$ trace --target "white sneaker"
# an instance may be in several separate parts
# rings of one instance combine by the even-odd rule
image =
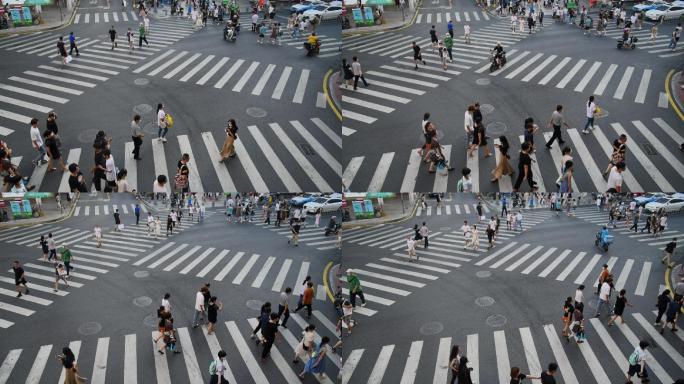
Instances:
[[[583,130],[582,133],[584,134],[586,134],[591,133],[587,130]]]
[[[366,303],[361,303],[361,306],[364,307],[366,306]]]
[[[162,138],[162,142],[166,143],[168,140],[166,138]]]

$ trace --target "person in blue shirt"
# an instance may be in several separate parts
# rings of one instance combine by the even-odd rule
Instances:
[[[136,218],[136,225],[140,224],[139,223],[140,216],[141,210],[141,208],[139,204],[136,204],[135,207],[134,211]]]
[[[76,42],[74,33],[72,32],[70,32],[69,37],[70,48],[69,55],[71,55],[74,49],[76,51],[76,55],[79,56],[80,56]]]
[[[601,241],[604,242],[606,241],[607,237],[609,234],[608,230],[606,226],[603,226],[600,233]]]
[[[454,28],[453,21],[451,20],[449,20],[447,26],[449,35],[450,35],[452,39],[454,36]]]

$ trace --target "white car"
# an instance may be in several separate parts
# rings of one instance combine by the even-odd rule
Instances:
[[[318,5],[308,10],[304,11],[303,15],[312,18],[316,16],[320,16],[322,20],[326,20],[335,19],[342,14],[342,7],[338,6],[322,5]]]
[[[314,213],[320,208],[322,212],[333,212],[341,209],[342,205],[342,199],[334,197],[335,198],[329,198],[321,197],[309,202],[304,205],[304,209],[309,213]]]
[[[664,20],[676,19],[683,15],[684,15],[684,5],[662,5],[650,10],[646,12],[646,18],[650,20],[658,20],[662,16]]]
[[[298,13],[296,14],[302,13],[316,6],[323,5],[327,5],[323,2],[318,0],[305,0],[300,3],[294,5],[290,7],[290,12],[293,13]]]
[[[673,212],[684,211],[684,198],[676,197],[666,197],[660,198],[645,205],[645,210],[651,212],[656,212],[662,208],[666,212]]]
[[[647,11],[653,9],[657,6],[662,5],[667,5],[669,4],[662,0],[649,0],[642,3],[633,6],[632,10],[636,12],[645,11]]]

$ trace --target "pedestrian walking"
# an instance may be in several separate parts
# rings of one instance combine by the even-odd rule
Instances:
[[[303,371],[299,375],[299,379],[304,379],[306,373],[317,374],[320,380],[324,377],[326,364],[326,356],[330,348],[328,344],[330,340],[328,336],[323,336],[320,342],[305,365]]]
[[[464,241],[464,249],[467,249],[472,243],[472,231],[470,226],[469,226],[467,221],[464,221],[464,223],[460,228],[461,232],[463,233]]]
[[[143,130],[140,124],[141,122],[141,115],[136,114],[133,119],[131,123],[131,131],[133,143],[134,147],[132,152],[134,160],[141,160],[140,155],[140,148],[142,144],[145,135]]]
[[[114,26],[115,25],[112,25],[109,31],[108,31],[111,43],[111,50],[113,50],[118,47],[118,43],[116,41],[117,36],[117,32]]]
[[[193,328],[198,328],[200,320],[204,321],[205,317],[205,310],[206,310],[204,297],[204,293],[208,291],[208,287],[204,286],[196,293],[195,302],[193,320]]]
[[[554,362],[548,364],[548,366],[547,370],[542,372],[540,375],[541,384],[554,384],[557,382],[556,381],[554,377],[558,369],[558,364]]]
[[[76,40],[75,36],[73,32],[70,32],[69,35],[69,40],[70,46],[69,55],[72,55],[72,53],[75,49],[77,57],[80,56],[76,42]]]
[[[298,246],[299,236],[299,234],[301,227],[299,219],[293,218],[290,222],[290,227],[291,233],[292,235],[290,239],[288,239],[288,244],[292,243],[294,246]]]
[[[114,230],[117,231],[117,232],[122,230],[123,229],[123,225],[121,221],[120,215],[118,209],[116,209],[113,214],[113,215],[115,222],[115,226]]]
[[[46,151],[43,139],[38,127],[38,118],[32,118],[30,124],[30,136],[33,148],[38,152],[38,156],[31,162],[35,165],[44,164],[48,162],[48,161],[44,159],[46,155]]]
[[[416,257],[416,253],[415,242],[409,234],[406,241],[407,243],[407,249],[409,262],[413,262],[413,258]]]
[[[297,364],[300,360],[305,363],[308,361],[312,354],[315,347],[315,330],[316,328],[314,324],[310,324],[305,327],[302,333],[302,338],[298,344],[295,348],[295,354],[292,363]]]
[[[523,216],[522,211],[518,211],[516,215],[515,216],[515,221],[514,230],[518,230],[522,232],[523,228]]]
[[[667,265],[668,268],[672,268],[674,265],[674,263],[672,263],[672,257],[675,251],[677,244],[677,238],[673,238],[665,247],[664,252],[665,253],[661,260],[662,263]]]
[[[53,258],[58,261],[57,254],[57,248],[55,240],[52,233],[48,233],[47,243],[47,247],[49,252],[49,256],[46,261],[50,261]],[[42,235],[41,238],[42,240]]]
[[[465,24],[464,27],[464,40],[465,44],[471,44],[471,40],[470,36],[471,36],[470,26],[467,24]]]
[[[217,354],[217,359],[212,361],[209,366],[210,384],[228,384],[228,382],[225,378],[224,375],[227,370],[226,366],[227,366],[226,358],[227,354],[224,350],[220,350]]]
[[[54,285],[53,292],[57,292],[59,291],[58,286],[60,281],[64,282],[64,283],[68,288],[69,286],[68,282],[66,279],[67,276],[66,271],[63,265],[57,262],[56,261],[53,265],[55,272],[55,280]]]
[[[599,110],[594,101],[595,97],[591,95],[588,100],[585,106],[586,108],[586,116],[587,120],[584,127],[582,133],[586,134],[590,133],[589,128],[594,131],[594,119],[597,114]]]
[[[613,311],[613,315],[606,325],[611,326],[619,316],[622,325],[624,321],[623,314],[626,306],[634,307],[633,305],[627,301],[626,294],[626,289],[621,289],[618,296],[616,299]]]
[[[516,192],[518,191],[521,185],[523,180],[527,180],[531,190],[535,191],[537,188],[536,183],[533,179],[533,174],[531,166],[532,162],[530,155],[532,148],[529,142],[525,141],[527,142],[522,143],[518,161],[518,176],[513,187],[513,191]]]
[[[272,307],[270,302],[265,302],[261,307],[257,325],[252,332],[250,336],[251,339],[255,339],[256,336],[260,329],[266,325],[269,321]],[[259,339],[257,339],[256,342],[259,343]]]
[[[595,317],[600,317],[601,312],[602,308],[608,306],[610,293],[612,286],[612,278],[609,276],[601,285],[599,296],[597,303],[597,307]]]
[[[102,243],[102,230],[100,225],[98,224],[96,224],[94,228],[94,235],[97,245],[98,248],[100,248]]]
[[[666,311],[670,300],[670,295],[671,291],[669,289],[665,289],[657,298],[656,306],[657,308],[657,314],[656,319],[654,323],[657,326],[661,324],[661,320],[663,315]]]
[[[586,287],[582,284],[580,285],[579,285],[575,292],[574,303],[575,301],[575,307],[580,303],[584,304],[584,296],[583,292],[585,288]]]
[[[59,55],[62,57],[62,65],[65,66],[67,65],[69,61],[68,56],[63,38],[64,37],[60,36],[57,43],[57,47]]]
[[[487,236],[488,242],[488,249],[490,249],[494,247],[494,242],[493,244],[495,232],[496,221],[492,215],[492,219],[488,224],[485,231]]]
[[[573,297],[567,297],[564,303],[563,307],[563,311],[562,322],[563,322],[562,335],[567,339],[569,339],[569,334],[570,324],[572,320],[572,316],[575,309],[573,305]]]
[[[286,287],[285,291],[281,292],[279,300],[278,316],[280,320],[280,326],[287,328],[286,324],[288,319],[290,315],[289,306],[292,290],[290,287]]]
[[[600,294],[601,287],[604,281],[606,281],[610,275],[610,270],[609,272],[608,264],[603,264],[602,269],[597,280],[598,282],[596,294]]]
[[[137,203],[136,203],[134,208],[134,212],[136,219],[136,226],[139,225],[139,224],[141,209],[140,205]]]
[[[225,129],[226,135],[220,154],[220,158],[219,162],[223,162],[236,155],[234,144],[237,139],[237,134],[238,128],[234,119],[229,119],[227,126]]]
[[[82,384],[86,382],[86,378],[81,377],[77,365],[76,359],[74,354],[69,347],[63,347],[62,354],[58,355],[57,357],[60,361],[64,369],[64,384]]]
[[[132,54],[134,49],[133,38],[134,40],[134,34],[130,27],[128,27],[126,35],[129,49],[129,54]]]
[[[306,307],[307,311],[307,319],[311,319],[312,309],[312,305],[314,294],[313,283],[309,280],[306,284],[305,288],[300,296],[300,302],[294,312],[296,312],[302,308]]]
[[[60,248],[58,252],[59,252],[60,258],[65,267],[66,271],[66,275],[69,276],[70,271],[74,269],[71,265],[71,261],[73,260],[73,257],[71,252],[66,243],[62,243],[62,247]]]
[[[149,45],[149,44],[146,37],[147,36],[146,29],[143,23],[141,23],[140,22],[138,31],[139,33],[139,48],[142,48],[142,43],[144,41],[148,47]]]
[[[43,255],[43,257],[41,261],[45,262],[49,262],[51,257],[48,257],[49,253],[48,243],[44,235],[41,235],[40,238],[39,242]]]
[[[21,266],[21,264],[17,259],[13,263],[12,267],[14,274],[15,284],[17,293],[17,297],[22,297],[22,290],[21,286],[23,285],[24,289],[24,292],[27,296],[30,292],[27,284],[26,275],[24,270]]]
[[[429,244],[429,236],[430,232],[426,224],[426,222],[423,222],[422,225],[419,230],[419,234],[420,234],[423,241],[424,248],[428,248]]]
[[[679,316],[682,305],[684,299],[675,295],[675,299],[668,302],[666,313],[666,322],[662,324],[660,331],[661,336],[663,334],[667,324],[671,324],[671,331],[676,332],[678,331],[676,322]]]
[[[276,313],[271,313],[269,320],[261,329],[261,341],[263,345],[263,350],[261,356],[261,361],[265,362],[267,357],[270,355],[270,351],[273,344],[278,333],[278,317]]]
[[[357,90],[358,82],[359,79],[361,79],[365,87],[368,87],[368,84],[363,74],[362,68],[357,56],[353,56],[351,65],[352,67],[352,71],[354,75],[354,90]]]
[[[162,227],[160,218],[157,216],[154,223],[155,235],[155,239],[158,239],[160,236],[161,238],[161,229]]]
[[[223,310],[223,304],[218,300],[216,296],[212,296],[209,301],[207,307],[207,334],[212,334],[215,329],[215,325],[217,322],[218,311]]]
[[[356,295],[361,299],[361,306],[364,307],[366,306],[366,302],[361,285],[360,281],[358,277],[353,269],[347,269],[347,278],[350,300],[352,307],[356,308]]]
[[[418,71],[418,64],[421,63],[425,66],[426,65],[426,61],[422,59],[421,49],[419,45],[414,41],[413,40],[412,45],[414,62],[415,66],[414,69]]]
[[[573,321],[570,327],[570,331],[571,331],[575,339],[577,344],[583,343],[586,339],[583,309],[584,309],[584,305],[580,302],[575,305],[573,315],[572,314]]]
[[[649,382],[648,375],[646,368],[646,350],[650,344],[646,341],[642,340],[631,355],[629,356],[628,361],[629,365],[627,373],[627,380],[626,384],[632,384],[632,377],[636,374],[638,378],[641,378],[641,382],[645,383]]]
[[[549,121],[548,126],[553,127],[553,134],[546,144],[547,149],[550,149],[554,141],[557,140],[559,145],[562,145],[566,142],[562,140],[561,131],[562,126],[565,125],[565,127],[569,129],[570,127],[564,120],[562,113],[563,109],[562,105],[558,104],[555,111],[553,112]]]
[[[529,374],[525,374],[521,373],[521,371],[519,367],[512,367],[511,370],[510,377],[511,379],[510,384],[521,384],[522,380],[526,379],[531,380],[540,379],[540,377],[536,377],[532,376]]]
[[[461,356],[459,360],[458,377],[458,384],[473,384],[471,376],[472,367],[468,367],[468,360],[466,356]]]
[[[161,301],[161,305],[164,309],[164,311],[170,314],[171,312],[171,307],[170,302],[169,300],[171,296],[169,293],[165,293]]]
[[[471,233],[472,231],[472,238],[471,243],[473,251],[474,250],[479,250],[479,233],[476,225],[473,225],[472,228]]]

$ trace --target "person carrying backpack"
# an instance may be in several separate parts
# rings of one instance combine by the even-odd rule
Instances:
[[[640,377],[642,383],[646,383],[650,381],[646,370],[646,349],[650,344],[646,341],[640,341],[639,344],[634,351],[628,358],[629,367],[627,373],[627,380],[626,384],[631,384],[632,382],[631,378],[635,373],[639,379]]]
[[[228,384],[229,382],[225,379],[224,374],[226,370],[226,358],[227,354],[224,350],[220,350],[217,355],[218,359],[212,361],[209,366],[210,384]]]

